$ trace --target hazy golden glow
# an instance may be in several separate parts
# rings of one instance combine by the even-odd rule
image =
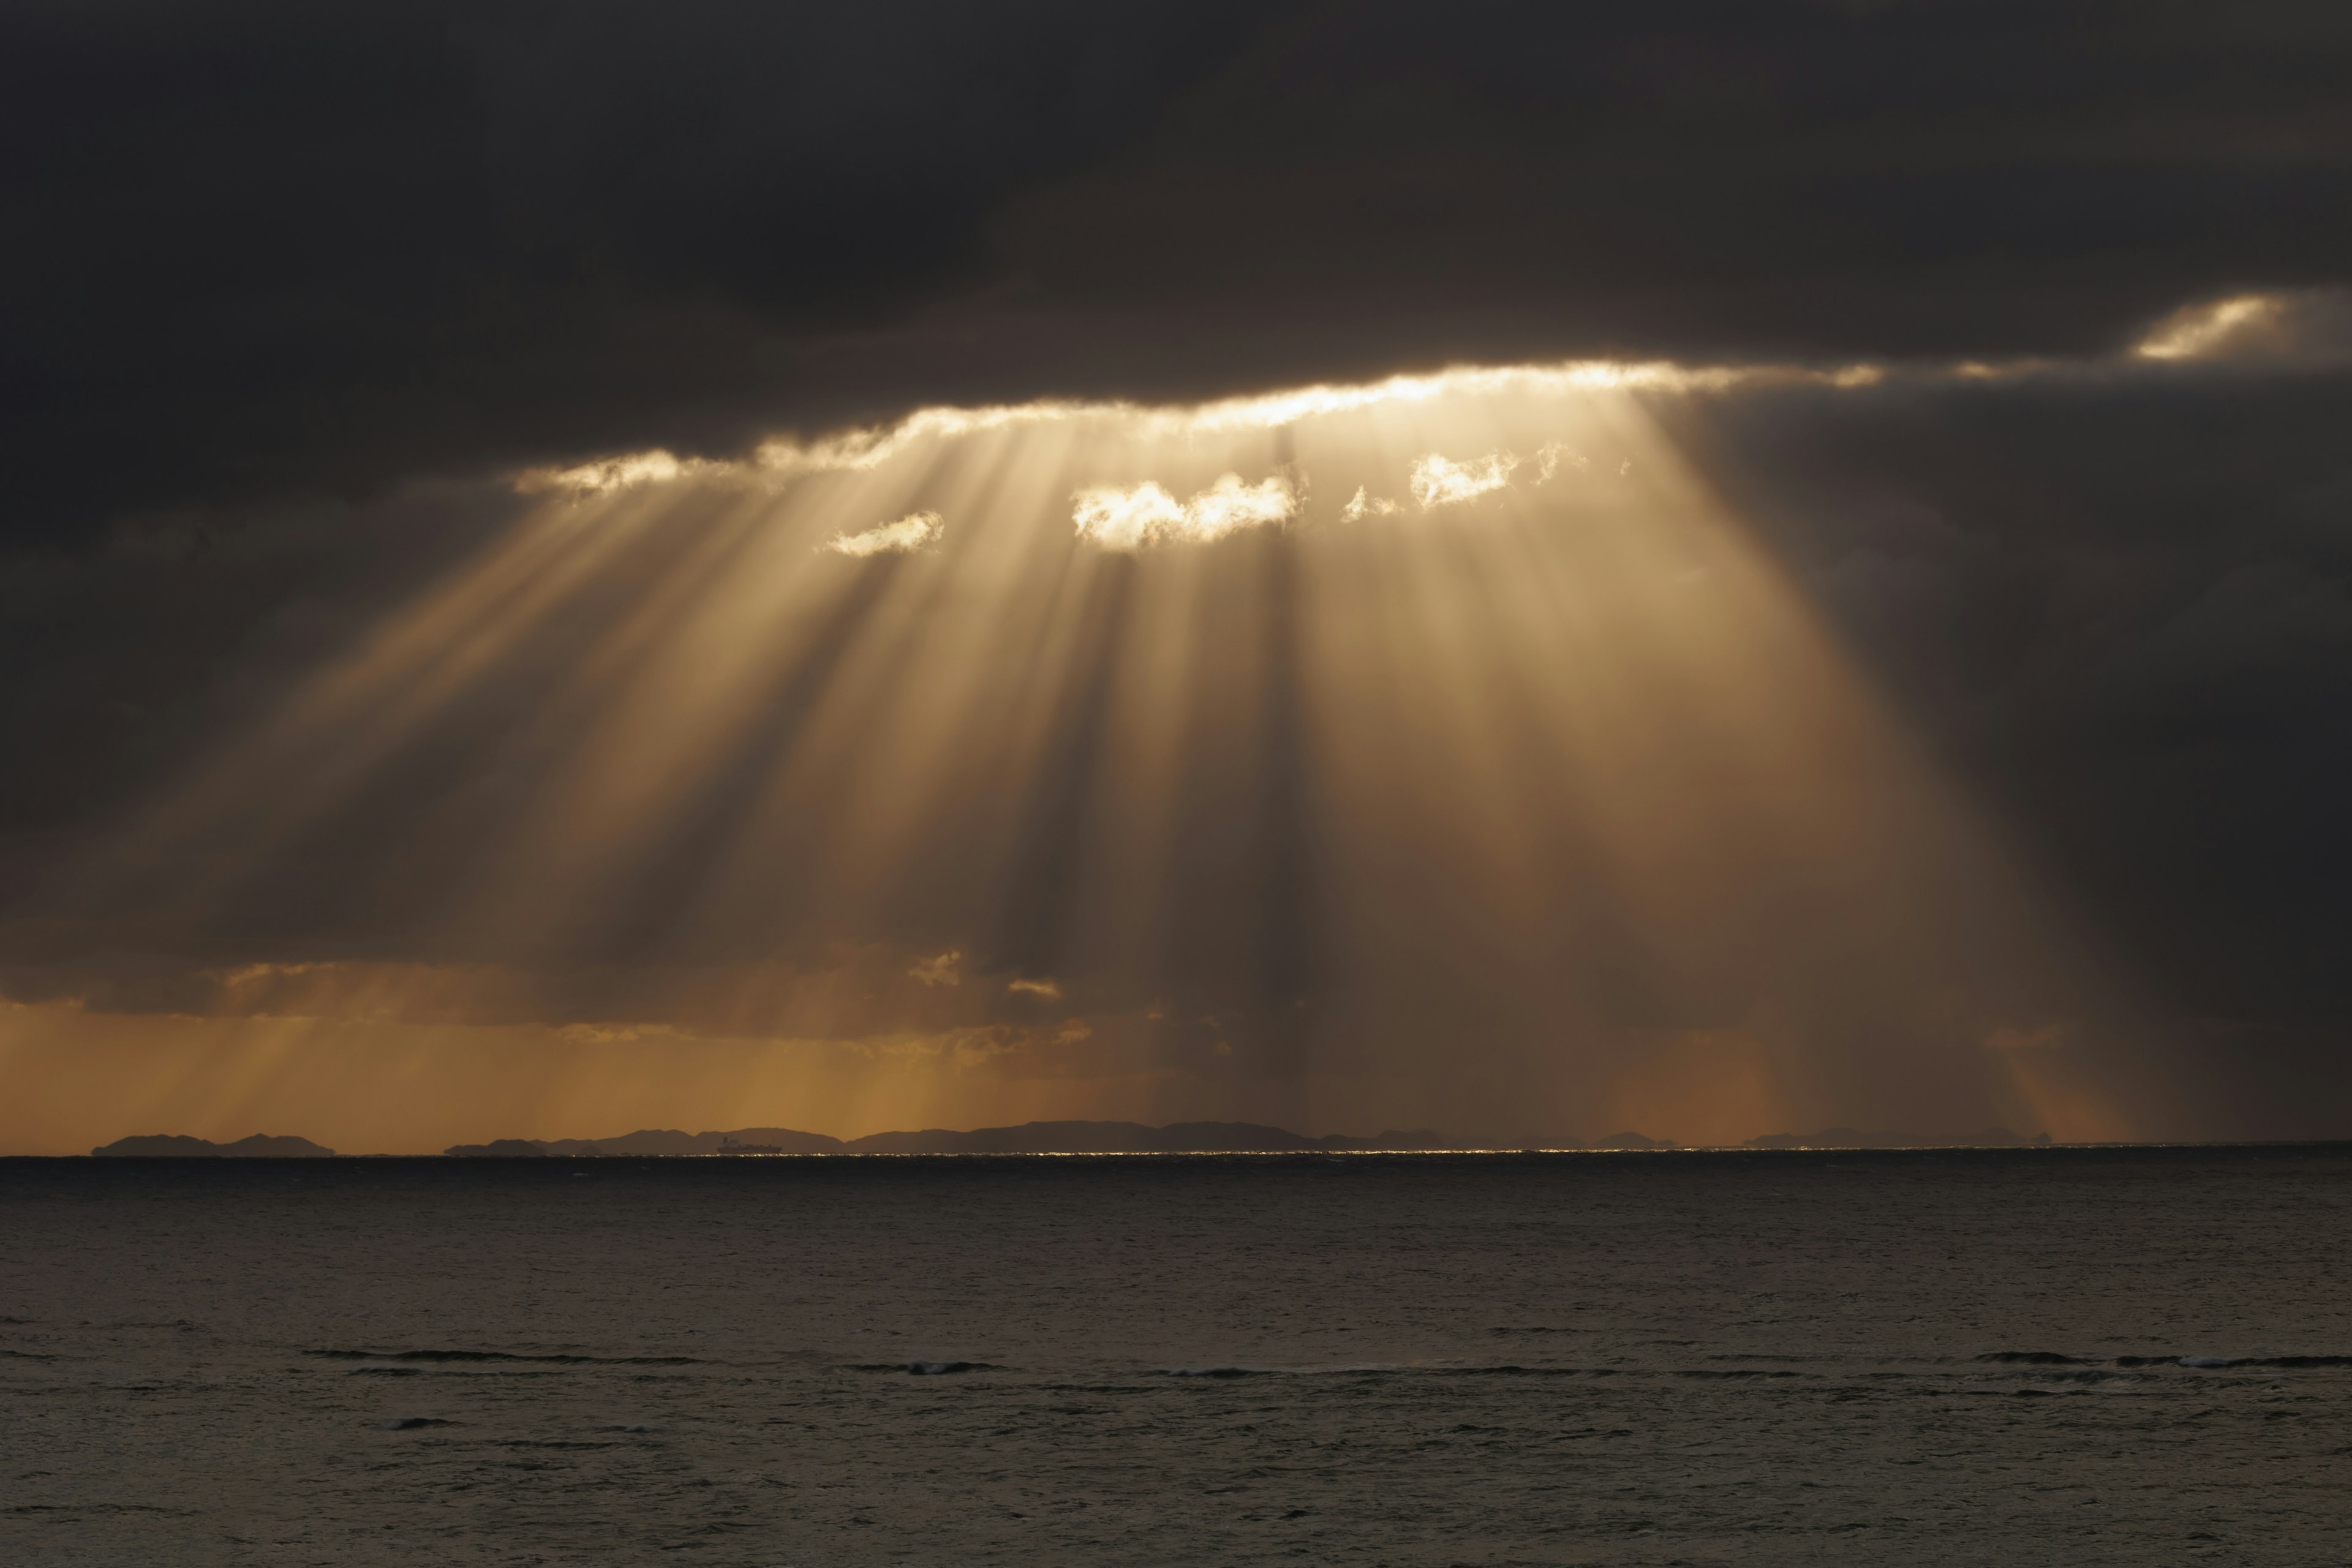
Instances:
[[[2007,1026],[1993,1032],[1985,1043],[2004,1071],[2013,1122],[2042,1129],[2060,1142],[2113,1142],[2146,1135],[2145,1130],[2095,1078],[2084,1072],[2065,1053],[2066,1029],[2053,1025],[2029,1031]]]
[[[659,1027],[514,1024],[434,1025],[369,1019],[106,1015],[62,1003],[31,1006],[0,1001],[0,1074],[12,1088],[0,1100],[0,1143],[16,1154],[78,1154],[131,1131],[176,1131],[228,1142],[257,1130],[301,1134],[344,1153],[421,1152],[500,1137],[613,1136],[645,1126],[698,1130],[776,1124],[775,1110],[790,1107],[791,1122],[854,1136],[906,1127],[982,1125],[1099,1114],[1102,1105],[1170,1106],[1165,1071],[1125,1067],[1097,1074],[1007,1072],[1001,1046],[982,1031],[856,1041],[685,1033]]]
[[[1633,1129],[1696,1142],[1837,1124],[1901,1127],[2033,1115],[2053,1131],[2144,1129],[2160,1102],[2094,1097],[2071,1058],[1988,1043],[1989,1032],[2049,1030],[2106,996],[2095,958],[1968,808],[1926,766],[1774,565],[1661,432],[1653,406],[1767,375],[1851,387],[1878,374],[1580,364],[1468,370],[1171,408],[1074,403],[919,412],[891,427],[771,444],[742,465],[639,454],[520,479],[538,502],[501,540],[370,634],[121,834],[89,886],[191,922],[277,896],[311,834],[367,834],[374,880],[341,890],[394,934],[322,960],[296,942],[220,967],[206,1000],[173,1016],[107,1016],[60,1004],[9,1013],[10,1079],[45,1086],[0,1115],[0,1138],[48,1148],[138,1131],[298,1131],[345,1148],[420,1149],[492,1136],[782,1123],[841,1133],[1050,1116],[1244,1117],[1323,1129],[1427,1125],[1518,1141]],[[455,783],[363,811],[392,771],[438,747],[461,758]],[[448,740],[453,716],[517,690],[516,721]]]
[[[1758,1129],[1795,1130],[1801,1115],[1783,1088],[1769,1049],[1742,1030],[1686,1032],[1658,1038],[1612,1078],[1606,1092],[1608,1131],[1632,1130],[1688,1146],[1736,1145],[1759,1135]]]

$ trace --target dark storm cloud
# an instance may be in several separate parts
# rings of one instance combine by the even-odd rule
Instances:
[[[658,437],[730,440],[805,394],[772,358],[804,333],[885,318],[975,275],[984,217],[1012,194],[1133,140],[1169,95],[1214,64],[1250,7],[935,5],[286,5],[15,6],[0,46],[12,161],[7,375],[16,529],[38,532],[58,512],[205,499],[226,489],[367,483],[416,468]]]
[[[1162,395],[1391,369],[1402,363],[1610,351],[1713,357],[2084,351],[2200,293],[2340,279],[2352,213],[2342,85],[2352,67],[2352,16],[2335,5],[1794,4],[945,4],[202,5],[19,3],[0,24],[0,102],[8,145],[4,357],[9,539],[67,540],[123,510],[382,484],[406,475],[646,445],[729,450],[773,427],[868,416],[913,402],[1075,392]]]

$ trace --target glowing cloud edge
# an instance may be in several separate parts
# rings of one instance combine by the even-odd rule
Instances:
[[[2284,327],[2291,318],[2352,309],[2352,290],[2247,292],[2187,305],[2162,317],[2118,353],[2077,360],[1956,361],[1920,364],[1860,362],[1832,367],[1776,363],[1691,366],[1670,361],[1576,360],[1541,363],[1457,366],[1360,383],[1324,383],[1191,404],[1048,398],[1016,404],[921,406],[891,424],[840,429],[811,439],[774,436],[740,461],[679,457],[663,447],[610,455],[569,467],[540,466],[513,472],[507,482],[519,493],[586,497],[675,481],[770,489],[812,475],[872,470],[922,443],[1017,426],[1115,419],[1146,437],[1277,428],[1307,418],[1392,403],[1419,403],[1453,395],[1617,390],[1671,395],[1713,395],[1759,385],[1812,385],[1839,390],[1872,387],[1897,375],[1927,382],[2004,380],[2117,370],[2161,373],[2229,356],[2251,330]]]

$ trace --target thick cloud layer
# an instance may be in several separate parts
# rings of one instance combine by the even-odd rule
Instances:
[[[1705,359],[2082,352],[2112,346],[2184,300],[2341,279],[2352,226],[2352,135],[2341,110],[2352,21],[2329,4],[1530,4],[1482,0],[1322,6],[1046,1],[979,8],[901,0],[854,5],[184,5],[19,4],[0,23],[0,125],[8,140],[0,367],[12,540],[67,541],[119,512],[281,492],[358,491],[411,476],[656,444],[704,452],[915,404],[1067,394],[1191,395],[1463,359],[1517,361],[1597,351]]]

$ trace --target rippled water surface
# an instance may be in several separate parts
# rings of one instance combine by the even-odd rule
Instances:
[[[12,1563],[2340,1563],[2352,1554],[2352,1159],[2344,1149],[1866,1154],[0,1163],[0,1561]]]

